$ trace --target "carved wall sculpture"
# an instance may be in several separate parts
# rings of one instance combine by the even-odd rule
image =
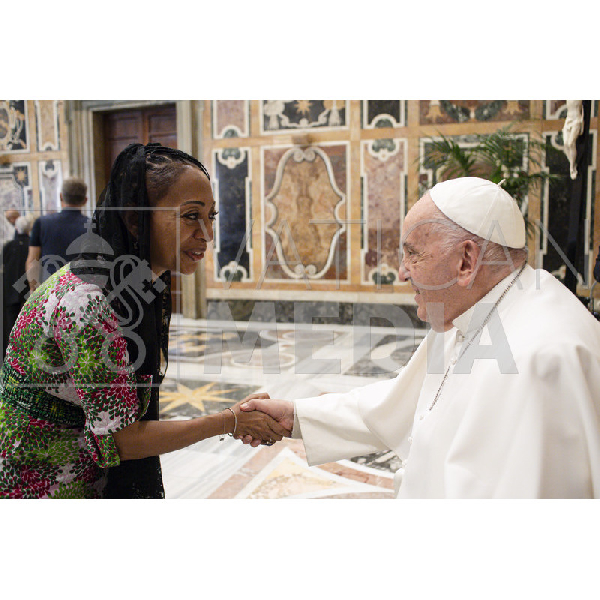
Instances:
[[[60,203],[60,193],[62,182],[62,165],[60,160],[39,161],[39,175],[41,203],[41,209],[43,213],[59,212],[61,208]]]

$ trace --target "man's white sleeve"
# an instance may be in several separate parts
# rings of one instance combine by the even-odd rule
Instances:
[[[347,393],[332,393],[295,401],[295,418],[293,437],[301,437],[304,442],[309,465],[321,464],[389,449],[366,425],[358,407],[359,398],[371,397],[375,400],[388,394],[395,380],[391,379],[379,382],[355,389]]]

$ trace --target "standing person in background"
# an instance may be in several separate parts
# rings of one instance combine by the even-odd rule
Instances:
[[[20,311],[25,302],[29,290],[25,285],[21,291],[15,286],[25,273],[25,268],[29,245],[29,236],[32,226],[32,220],[26,216],[21,216],[16,219],[15,226],[16,231],[14,239],[6,243],[2,251],[3,305],[3,325],[2,358],[4,356],[10,333]]]
[[[14,209],[10,209],[5,212],[5,217],[10,224],[14,227],[16,227],[16,221],[21,215],[19,210],[12,208]]]
[[[62,208],[61,212],[42,216],[34,223],[31,234],[29,251],[27,259],[27,275],[31,291],[35,290],[37,286],[68,262],[67,250],[71,243],[84,234],[89,220],[81,211],[87,200],[87,186],[82,179],[72,177],[66,179],[63,184],[60,199]]]
[[[15,223],[17,218],[21,216],[20,211],[16,208],[12,207],[14,208],[4,209],[2,214],[4,218],[0,224],[0,233],[3,245],[15,237]]]

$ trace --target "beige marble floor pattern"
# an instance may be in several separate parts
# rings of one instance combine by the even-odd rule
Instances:
[[[294,399],[335,391],[344,391],[392,376],[423,336],[423,331],[374,328],[369,332],[369,342],[358,341],[357,332],[347,325],[310,326],[283,324],[259,324],[235,323],[238,333],[257,327],[261,337],[277,344],[280,360],[278,373],[273,373],[264,356],[274,354],[258,350],[240,360],[239,353],[245,349],[222,347],[219,373],[209,373],[205,333],[208,327],[214,331],[231,329],[232,324],[177,319],[172,326],[171,346],[177,348],[171,356],[161,400],[161,418],[187,418],[220,410],[252,391],[267,391],[274,397]],[[251,448],[227,436],[223,441],[213,438],[161,457],[167,499],[290,499],[393,498],[394,457],[391,453],[309,467],[301,440],[285,440],[271,447]],[[310,356],[297,350],[297,340],[308,340],[312,346]],[[404,353],[402,359],[392,360],[393,351]],[[361,363],[361,370],[372,371],[365,374],[358,373],[355,365]],[[390,336],[398,337],[390,343]]]

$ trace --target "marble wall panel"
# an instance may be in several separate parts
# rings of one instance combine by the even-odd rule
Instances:
[[[362,115],[362,129],[368,129],[381,128],[402,127],[406,126],[406,101],[398,100],[364,100],[361,105]]]
[[[212,102],[212,133],[213,139],[219,139],[237,137],[248,137],[250,132],[249,119],[249,100],[216,100]]]
[[[285,279],[310,281],[325,280],[348,280],[347,226],[348,162],[348,143],[306,147],[290,147],[263,148],[263,221],[264,225],[263,278],[267,280]]]
[[[362,203],[361,212],[363,221],[361,250],[362,264],[362,282],[375,285],[397,284],[399,280],[400,234],[403,220],[406,210],[406,187],[407,167],[406,163],[407,139],[379,139],[368,141],[363,141],[361,145],[361,155]]]
[[[260,105],[261,109],[261,133],[268,134],[306,129],[336,129],[347,128],[347,100],[263,100]]]
[[[15,208],[23,212],[30,211],[32,206],[31,166],[30,163],[9,163],[4,165],[0,165],[0,242],[4,243],[8,239],[13,237],[14,229],[6,219],[4,215],[6,210]]]
[[[518,119],[528,119],[530,115],[530,100],[496,100],[492,101],[444,100],[420,101],[420,121],[421,125],[456,123],[499,121],[510,121]]]
[[[24,100],[0,100],[0,151],[5,153],[24,152],[29,152],[29,131],[27,108],[27,102]]]
[[[214,253],[215,281],[247,281],[252,279],[251,266],[252,238],[250,149],[243,147],[237,148],[224,148],[213,150],[213,172],[215,176],[215,197],[218,212],[215,228]]]
[[[62,165],[60,160],[49,160],[47,161],[41,161],[38,163],[39,171],[40,193],[40,205],[43,213],[60,212],[60,192],[62,181]]]
[[[543,187],[541,195],[540,218],[542,225],[538,242],[537,255],[537,266],[551,272],[562,281],[565,277],[567,267],[565,262],[564,251],[567,247],[570,218],[570,207],[574,181],[569,177],[570,167],[569,162],[563,150],[564,146],[562,131],[545,133],[546,146],[545,167],[550,173],[563,176]],[[592,150],[588,164],[588,185],[585,209],[584,242],[584,252],[579,264],[574,265],[578,272],[583,274],[587,277],[594,264],[597,245],[593,236],[593,223],[597,157],[596,153],[597,141],[597,131],[590,129],[590,146]]]
[[[545,119],[552,120],[565,119],[567,113],[566,100],[545,100],[544,103],[544,107],[543,111]]]
[[[40,101],[36,100],[34,103],[35,107],[37,138],[37,151],[40,152],[60,150],[60,125],[59,118],[61,101],[54,100]]]

